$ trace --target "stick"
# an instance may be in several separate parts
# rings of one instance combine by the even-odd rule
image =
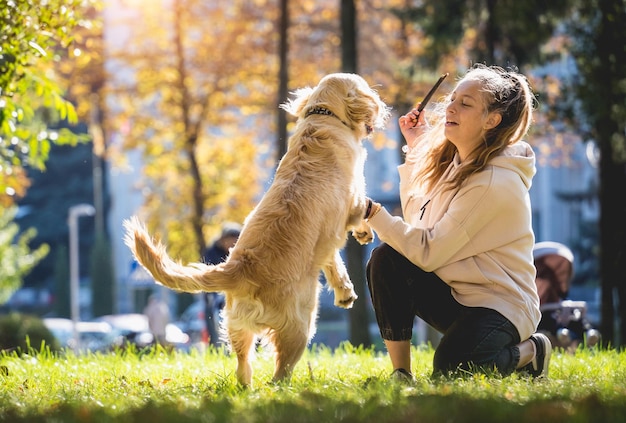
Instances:
[[[412,113],[416,116],[416,120],[414,125],[412,126],[414,127],[416,126],[418,121],[419,115],[421,112],[425,107],[430,100],[433,95],[436,91],[445,78],[450,74],[447,73],[443,73],[428,93],[424,98],[420,104],[417,110],[417,113]]]

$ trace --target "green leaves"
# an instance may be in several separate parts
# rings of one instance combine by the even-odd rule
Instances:
[[[49,129],[61,122],[71,125],[77,124],[78,120],[74,107],[64,96],[58,76],[54,71],[57,59],[73,41],[73,30],[81,23],[82,15],[93,2],[89,0],[50,0],[46,2],[19,0],[0,0],[0,203],[11,203],[15,195],[23,191],[27,183],[26,177],[16,178],[11,175],[22,172],[23,167],[44,168],[51,142],[75,144],[87,140],[67,129],[55,131]]]
[[[36,234],[33,229],[25,231],[16,240],[16,237],[19,232],[19,227],[12,222],[16,212],[16,208],[5,209],[0,207],[0,305],[6,303],[14,292],[21,286],[22,278],[40,261],[46,256],[49,250],[48,246],[44,244],[33,250],[30,249],[29,244]]]

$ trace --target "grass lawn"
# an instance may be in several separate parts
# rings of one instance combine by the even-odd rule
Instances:
[[[578,350],[575,355],[554,352],[548,380],[534,380],[516,375],[505,378],[477,375],[451,380],[431,379],[433,349],[417,346],[413,352],[417,385],[407,386],[389,380],[390,364],[385,353],[354,348],[345,344],[335,351],[322,347],[313,347],[297,365],[291,384],[272,384],[273,358],[269,352],[260,351],[254,366],[254,387],[246,390],[240,389],[234,380],[235,358],[217,351],[184,353],[155,350],[142,353],[132,351],[100,355],[75,356],[71,353],[58,357],[44,351],[19,357],[14,354],[0,354],[0,421],[5,422],[243,422],[403,422],[611,422],[626,421],[626,353],[613,350]]]

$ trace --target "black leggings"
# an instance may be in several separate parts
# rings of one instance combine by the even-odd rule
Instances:
[[[399,341],[410,340],[415,316],[419,317],[444,335],[434,354],[433,374],[448,374],[463,371],[497,371],[502,375],[508,375],[514,372],[520,359],[519,349],[516,345],[520,342],[520,336],[514,325],[506,318],[495,310],[479,307],[467,307],[458,303],[451,294],[451,288],[434,273],[424,271],[386,244],[382,244],[373,250],[367,265],[367,280],[377,321],[383,340]]]

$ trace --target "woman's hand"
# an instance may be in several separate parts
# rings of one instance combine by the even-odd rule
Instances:
[[[416,142],[416,138],[424,132],[426,125],[423,112],[418,111],[419,104],[406,114],[399,118],[399,122],[400,128],[409,148],[410,149],[414,147]]]

